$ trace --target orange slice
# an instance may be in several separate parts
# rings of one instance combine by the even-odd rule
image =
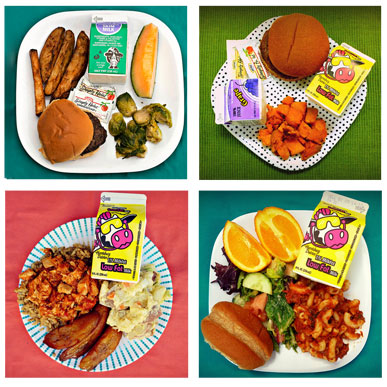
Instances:
[[[267,207],[262,211],[258,211],[255,217],[255,229],[260,241],[266,250],[274,257],[276,257],[285,262],[292,262],[297,258],[303,239],[303,233],[296,219],[288,212],[282,209],[275,207]]]
[[[231,221],[227,221],[223,233],[223,242],[226,253],[232,263],[240,269],[246,272],[254,272],[261,271],[270,264],[271,258],[267,251],[263,247],[256,238],[239,225]]]

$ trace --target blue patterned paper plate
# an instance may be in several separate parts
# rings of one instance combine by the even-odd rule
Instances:
[[[161,253],[151,240],[144,236],[142,263],[154,263],[161,276],[161,284],[167,288],[171,294],[171,298],[162,304],[162,314],[159,318],[158,324],[154,335],[148,338],[140,340],[129,340],[124,337],[121,340],[119,345],[113,353],[96,367],[92,372],[96,372],[111,371],[128,365],[134,362],[146,354],[156,343],[165,329],[171,313],[172,308],[173,294],[172,279],[167,265]],[[38,242],[29,255],[23,267],[22,271],[27,270],[35,262],[41,259],[44,255],[41,249],[59,246],[67,247],[77,243],[93,246],[95,225],[96,218],[84,218],[69,222],[58,227],[53,230],[46,235]],[[21,312],[22,305],[18,305],[22,318],[23,322],[29,334],[38,347],[47,355],[59,363],[70,368],[80,370],[79,365],[80,359],[71,359],[63,362],[59,360],[60,350],[54,350],[43,343],[43,339],[47,332],[45,327],[43,327],[30,321],[30,316]]]

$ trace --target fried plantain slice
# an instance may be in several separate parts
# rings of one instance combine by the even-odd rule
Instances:
[[[120,341],[122,336],[122,332],[120,332],[108,325],[104,332],[95,344],[88,353],[81,361],[79,367],[88,371],[90,371],[95,368],[98,364],[108,357],[114,351],[118,345]]]

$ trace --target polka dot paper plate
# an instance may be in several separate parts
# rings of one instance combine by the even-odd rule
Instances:
[[[143,253],[142,260],[143,264],[148,263],[154,264],[161,277],[161,285],[165,286],[169,291],[171,295],[170,299],[163,302],[161,306],[162,314],[159,318],[154,336],[140,340],[129,340],[123,337],[115,351],[106,359],[97,366],[92,372],[101,372],[114,370],[128,365],[134,362],[146,354],[156,343],[165,329],[171,313],[172,308],[173,292],[171,276],[167,265],[161,253],[151,240],[145,236],[143,244]],[[69,222],[58,227],[53,230],[41,239],[33,249],[27,258],[22,270],[24,271],[31,267],[32,263],[40,260],[44,255],[41,249],[57,246],[63,246],[67,247],[77,243],[93,246],[95,225],[96,218],[84,218]],[[42,343],[47,332],[45,328],[30,321],[30,316],[21,312],[21,304],[19,308],[23,322],[29,334],[34,342],[43,352],[54,360],[63,365],[80,371],[79,365],[81,358],[77,359],[71,359],[63,362],[59,360],[60,350],[55,350]]]
[[[318,117],[325,120],[328,134],[325,142],[322,147],[321,151],[316,154],[305,161],[302,161],[299,155],[291,157],[285,161],[272,153],[270,148],[263,146],[261,142],[257,137],[258,130],[263,127],[249,124],[235,124],[237,123],[224,124],[225,128],[242,143],[259,157],[268,163],[280,169],[291,171],[296,171],[308,168],[320,161],[336,144],[348,129],[359,113],[364,103],[367,93],[367,82],[364,81],[342,115],[341,117],[337,117],[308,99],[305,94],[305,90],[313,78],[313,75],[297,82],[287,82],[271,76],[263,82],[265,94],[266,102],[272,106],[278,106],[285,96],[291,96],[297,101],[308,101],[308,106],[318,108]],[[211,93],[211,99],[213,110],[214,110],[216,96],[215,89],[226,84],[228,78],[227,73],[227,60],[217,74],[213,82]],[[264,34],[278,17],[275,17],[264,22],[248,35],[246,39],[261,40]],[[330,38],[329,38],[331,50],[339,44]]]

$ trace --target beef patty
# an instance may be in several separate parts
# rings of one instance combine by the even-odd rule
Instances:
[[[105,143],[107,136],[107,132],[103,127],[100,122],[98,118],[91,113],[87,112],[86,113],[92,122],[94,130],[93,137],[91,141],[84,151],[82,152],[81,156],[94,151],[98,149],[101,145]]]

